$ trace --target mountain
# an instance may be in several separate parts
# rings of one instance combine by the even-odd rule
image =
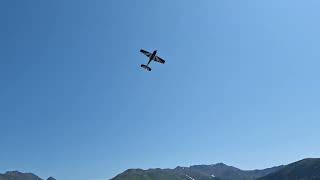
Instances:
[[[111,179],[112,180],[320,180],[320,158],[308,158],[287,165],[274,167],[260,170],[242,170],[235,167],[226,165],[222,163],[219,163],[211,165],[196,165],[188,167],[181,167],[179,166],[173,169],[158,169],[160,168],[146,170],[140,169],[129,169]],[[9,171],[3,174],[0,174],[0,180],[44,180],[34,174],[30,173],[22,173],[18,171]],[[50,177],[46,180],[57,180],[52,177]]]
[[[46,180],[57,180],[55,178],[51,177],[50,177]]]
[[[211,178],[196,172],[188,172],[189,174],[184,173],[170,169],[151,169],[147,170],[137,169],[130,169],[112,179],[113,180],[161,180],[191,180],[196,177],[197,179],[202,180],[208,180],[206,179],[217,180],[212,177]]]
[[[191,166],[190,168],[194,170],[200,171],[209,175],[213,175],[220,178],[224,180],[253,180],[266,175],[272,172],[274,172],[282,168],[282,166],[275,167],[261,170],[243,170],[236,168],[235,167],[226,165],[222,163],[217,163],[219,164],[209,165],[203,165]]]
[[[285,167],[278,171],[269,174],[263,177],[258,179],[259,180],[320,180],[320,158],[307,158],[309,159],[305,159],[286,165]]]
[[[264,176],[268,174],[276,171],[282,168],[282,166],[275,167],[262,170],[241,170],[232,166],[228,166],[222,163],[210,165],[198,165],[187,167],[177,167],[174,169],[150,169],[146,170],[138,169],[129,169],[113,178],[110,180],[254,180],[260,177]]]
[[[16,171],[9,171],[4,174],[0,174],[0,180],[42,180],[41,178],[31,173],[23,173]]]
[[[18,171],[9,171],[3,174],[0,174],[0,180],[44,180],[39,177],[31,173],[22,173]],[[55,180],[55,179],[51,177],[46,180]]]

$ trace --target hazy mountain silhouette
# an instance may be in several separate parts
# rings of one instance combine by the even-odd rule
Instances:
[[[57,180],[55,178],[51,177],[50,177],[46,180]]]
[[[30,173],[22,173],[18,171],[9,171],[3,174],[0,174],[0,180],[43,180],[43,179],[39,177],[34,174]],[[55,179],[51,177],[46,180],[55,180]]]
[[[258,179],[259,180],[320,180],[320,158],[307,158],[309,159],[304,159],[287,165],[283,168],[280,170],[270,174]]]

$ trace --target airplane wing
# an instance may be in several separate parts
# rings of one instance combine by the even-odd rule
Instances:
[[[157,62],[161,63],[162,64],[166,63],[164,62],[166,61],[161,58],[157,56],[156,56],[154,60]]]
[[[151,53],[145,50],[142,49],[139,51],[148,57],[152,56],[151,55]]]

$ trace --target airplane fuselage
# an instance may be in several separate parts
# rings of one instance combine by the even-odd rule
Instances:
[[[155,56],[156,56],[157,50],[154,50],[150,57],[150,60],[154,60]]]

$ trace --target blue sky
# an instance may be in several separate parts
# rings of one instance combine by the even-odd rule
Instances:
[[[43,177],[53,176],[58,179],[77,180],[108,179],[129,168],[142,168],[186,166],[194,164],[209,164],[220,162],[246,169],[263,168],[291,162],[307,157],[319,157],[320,77],[319,67],[320,51],[319,1],[313,0],[306,1],[278,0],[263,1],[247,0],[243,1],[229,0],[218,1],[212,0],[193,1],[175,0],[148,1],[144,0],[46,1],[35,0],[27,1],[8,0],[0,2],[0,20],[1,24],[0,43],[0,139],[1,143],[0,172],[11,170],[33,172]],[[140,47],[150,51],[157,49],[160,56],[168,61],[165,65],[151,63],[152,72],[143,71],[139,66],[148,60],[139,51]]]

